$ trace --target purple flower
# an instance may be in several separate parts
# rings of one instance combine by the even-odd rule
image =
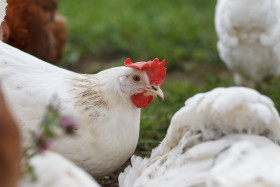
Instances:
[[[52,143],[53,142],[49,139],[46,139],[43,144],[39,147],[39,152],[43,152],[47,150],[51,147]]]
[[[71,134],[73,134],[76,129],[77,131],[78,125],[78,124],[76,120],[73,117],[67,116],[64,117],[63,116],[60,123],[62,128],[63,127],[65,129],[66,133]]]
[[[36,145],[38,148],[39,152],[43,152],[47,150],[51,147],[52,143],[51,139],[47,138],[44,133],[40,132],[42,133],[39,133],[35,134],[35,137]]]

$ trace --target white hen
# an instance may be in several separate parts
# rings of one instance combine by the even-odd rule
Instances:
[[[60,112],[64,115],[70,115],[76,117],[81,124],[77,132],[77,137],[63,138],[55,143],[52,149],[68,158],[95,176],[99,176],[107,174],[113,171],[123,164],[133,153],[136,147],[138,141],[140,120],[140,108],[146,108],[153,99],[153,95],[163,99],[163,93],[159,87],[163,82],[166,72],[166,68],[164,68],[164,60],[161,64],[158,59],[146,62],[140,62],[132,64],[129,59],[125,61],[125,67],[118,67],[105,70],[97,74],[91,75],[78,74],[59,68],[47,63],[2,42],[0,42],[0,80],[2,84],[4,94],[18,122],[26,145],[31,143],[29,139],[30,131],[36,129],[40,123],[46,108],[52,98],[56,95],[60,100]]]
[[[215,25],[218,38],[218,50],[221,58],[233,73],[235,82],[237,85],[252,86],[256,83],[260,83],[263,79],[279,75],[280,71],[280,0],[218,0],[216,7],[215,21]]]
[[[217,88],[209,92],[196,95],[185,102],[185,106],[180,109],[173,117],[166,136],[160,145],[152,151],[150,159],[144,159],[137,157],[132,157],[132,167],[129,166],[119,177],[119,183],[121,187],[126,187],[181,186],[205,186],[207,178],[217,156],[230,146],[240,141],[248,141],[257,146],[264,147],[274,143],[270,140],[278,141],[280,137],[280,123],[279,116],[270,99],[249,88],[235,87],[229,88]]]
[[[33,181],[30,175],[26,174],[20,179],[18,187],[99,187],[98,183],[94,181],[90,175],[81,169],[76,166],[72,163],[58,154],[50,151],[45,152],[40,154],[35,155],[30,161],[30,164],[33,168],[36,179],[37,180]]]
[[[123,164],[133,153],[137,145],[139,133],[140,115],[140,108],[146,108],[155,96],[163,99],[163,94],[159,87],[162,83],[165,76],[164,62],[159,63],[158,59],[146,62],[141,62],[133,64],[128,59],[125,63],[127,67],[120,67],[108,69],[97,74],[91,75],[85,75],[72,72],[56,67],[14,48],[0,41],[0,79],[2,83],[4,94],[19,124],[26,145],[31,143],[29,139],[30,131],[37,128],[45,112],[45,108],[55,94],[60,100],[61,112],[64,115],[70,115],[76,117],[81,124],[78,130],[76,138],[62,138],[54,144],[53,150],[62,154],[95,176],[105,175],[113,171]]]

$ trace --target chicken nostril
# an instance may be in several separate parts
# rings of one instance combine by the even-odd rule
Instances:
[[[153,85],[151,86],[153,90],[157,91],[158,89],[154,86]]]

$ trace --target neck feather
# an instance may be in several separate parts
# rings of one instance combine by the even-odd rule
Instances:
[[[71,78],[71,82],[72,86],[70,91],[74,99],[74,105],[78,108],[80,113],[87,116],[92,120],[96,120],[101,118],[98,117],[102,116],[104,117],[107,112],[113,107],[117,105],[124,105],[128,107],[135,107],[131,101],[130,97],[125,94],[120,90],[120,86],[119,77],[123,75],[125,71],[130,68],[122,67],[116,67],[118,68],[113,68],[102,71],[97,74],[88,75],[84,74],[77,74],[77,77]]]

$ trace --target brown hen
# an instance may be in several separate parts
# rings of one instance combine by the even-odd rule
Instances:
[[[2,25],[3,34],[2,41],[22,50],[39,58],[45,61],[53,63],[57,62],[60,57],[61,57],[66,39],[66,35],[65,20],[61,15],[56,14],[57,4],[57,0],[7,0],[8,6],[7,5],[6,15],[5,19]]]

